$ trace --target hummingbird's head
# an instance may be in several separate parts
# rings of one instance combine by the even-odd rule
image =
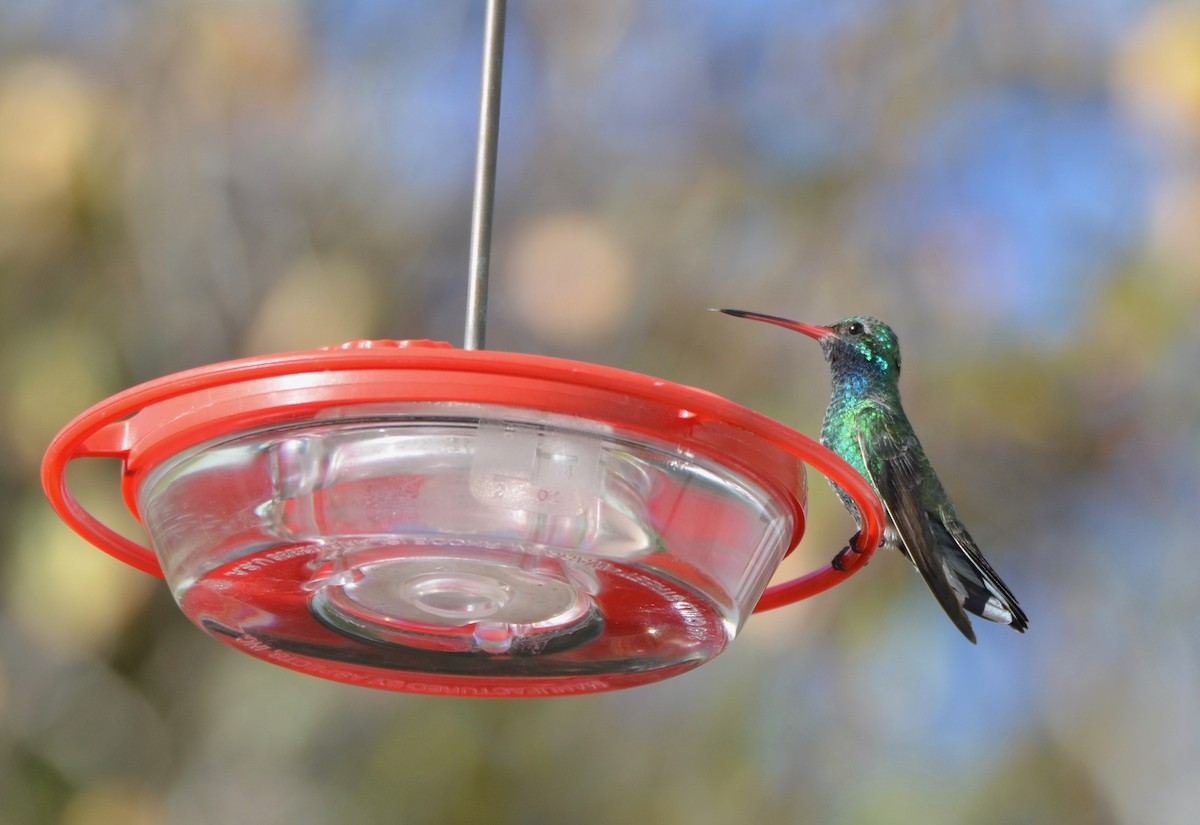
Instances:
[[[808,324],[770,315],[739,310],[721,309],[723,313],[782,326],[818,340],[835,376],[854,374],[878,375],[894,382],[898,379],[901,360],[897,336],[883,321],[867,316],[854,316],[826,326]]]
[[[880,320],[867,316],[853,316],[821,329],[829,331],[818,339],[835,375],[844,372],[866,372],[889,376],[894,382],[899,376],[901,360],[898,340],[893,330]]]

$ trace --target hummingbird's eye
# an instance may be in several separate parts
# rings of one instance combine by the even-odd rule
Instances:
[[[863,334],[865,327],[861,322],[853,321],[846,326],[846,331],[849,335],[856,336]]]

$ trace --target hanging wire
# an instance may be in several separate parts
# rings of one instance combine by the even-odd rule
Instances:
[[[464,344],[464,350],[484,349],[486,321],[487,291],[495,184],[506,0],[487,0],[481,79],[480,110],[471,227],[468,297]]]

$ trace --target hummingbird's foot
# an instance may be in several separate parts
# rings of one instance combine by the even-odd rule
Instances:
[[[847,547],[843,548],[834,558],[830,563],[832,568],[840,572],[846,572],[847,568],[846,566],[849,555],[853,554],[857,555],[863,552],[856,546],[862,532],[858,530],[850,539]]]

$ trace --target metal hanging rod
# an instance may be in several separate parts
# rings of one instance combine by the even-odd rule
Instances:
[[[470,255],[464,349],[471,350],[484,348],[486,321],[487,293],[496,171],[506,0],[487,0],[481,79],[480,108],[471,226]]]

